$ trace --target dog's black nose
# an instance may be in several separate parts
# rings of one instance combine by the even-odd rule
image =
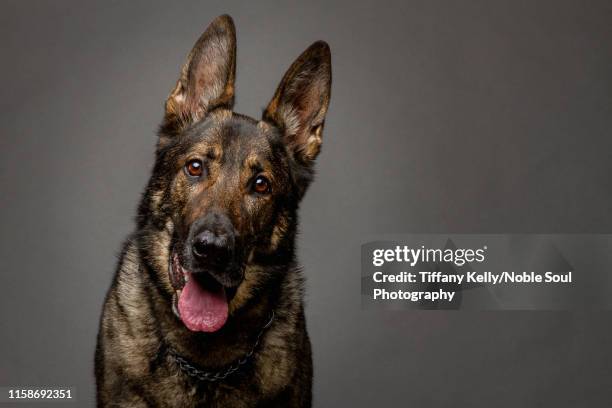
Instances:
[[[193,243],[192,249],[194,256],[203,262],[221,266],[229,261],[230,251],[228,243],[228,239],[226,235],[215,235],[211,230],[205,230],[196,236]]]
[[[192,253],[195,259],[198,263],[213,267],[225,267],[231,260],[234,248],[234,238],[233,229],[227,217],[216,214],[211,214],[203,219],[199,226],[198,231],[192,239]]]

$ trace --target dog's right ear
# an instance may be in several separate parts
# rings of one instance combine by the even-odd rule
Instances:
[[[232,18],[225,14],[214,19],[195,44],[183,67],[178,81],[168,98],[165,105],[165,114],[160,133],[164,136],[173,136],[177,134],[187,126],[201,119],[214,108],[221,107],[232,108],[234,97],[234,86],[236,63],[236,37],[235,28]]]

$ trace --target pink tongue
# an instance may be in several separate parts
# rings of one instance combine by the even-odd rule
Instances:
[[[178,305],[181,319],[187,328],[193,331],[212,332],[219,330],[226,322],[228,315],[228,303],[223,288],[213,292],[201,286],[193,276],[190,276],[183,289],[180,295]]]

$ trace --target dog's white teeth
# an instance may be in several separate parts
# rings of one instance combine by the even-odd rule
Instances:
[[[184,276],[185,283],[187,283],[189,280],[190,274],[186,273]]]

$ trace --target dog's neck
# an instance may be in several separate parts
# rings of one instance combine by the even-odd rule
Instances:
[[[160,357],[168,356],[182,372],[188,376],[200,381],[212,382],[223,381],[228,377],[244,368],[245,365],[248,364],[260,345],[261,337],[274,321],[275,317],[273,309],[268,320],[256,336],[249,351],[239,358],[233,361],[232,363],[220,368],[211,369],[199,366],[181,355],[171,346],[162,341],[162,346],[160,350]]]

